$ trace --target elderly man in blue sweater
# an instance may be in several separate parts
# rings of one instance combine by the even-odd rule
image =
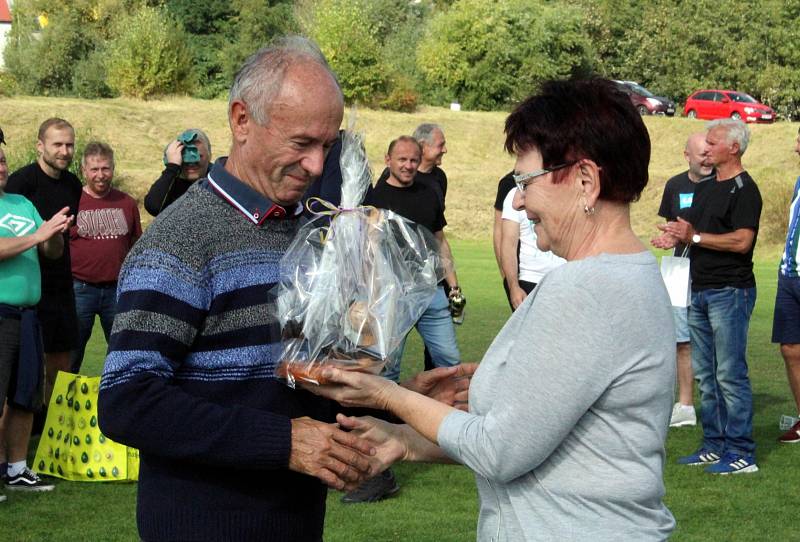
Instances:
[[[144,540],[203,540],[322,541],[326,486],[349,490],[375,473],[369,444],[331,425],[338,405],[279,383],[275,375],[280,349],[280,331],[271,289],[278,277],[278,262],[297,232],[301,218],[300,200],[310,183],[321,173],[326,152],[337,137],[343,114],[343,98],[337,81],[314,44],[301,38],[287,38],[250,56],[236,76],[230,94],[228,112],[233,141],[229,156],[216,161],[207,177],[194,184],[180,203],[165,209],[132,249],[119,276],[117,315],[105,365],[99,399],[100,427],[111,438],[140,449],[141,464],[137,513],[139,535]]]

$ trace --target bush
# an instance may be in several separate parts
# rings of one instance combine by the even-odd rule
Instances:
[[[307,32],[314,38],[339,79],[345,101],[349,103],[357,102],[371,104],[386,90],[386,74],[381,62],[381,47],[376,35],[376,29],[370,22],[369,0],[320,0],[306,7],[308,19],[304,22]]]
[[[122,17],[115,26],[114,36],[108,45],[107,67],[108,75],[107,82],[112,89],[125,96],[140,98],[148,98],[167,94],[185,92],[190,86],[189,77],[191,73],[191,57],[187,45],[187,38],[181,26],[163,9],[144,6],[127,16]]]
[[[14,95],[19,92],[19,87],[17,81],[11,73],[7,71],[0,71],[0,96],[9,97]]]
[[[506,108],[530,93],[544,80],[555,77],[586,76],[592,68],[592,46],[582,29],[583,20],[577,9],[565,4],[533,3],[527,0],[457,0],[450,8],[432,17],[425,35],[417,48],[417,63],[425,79],[426,89],[446,102],[459,100],[466,108],[489,110]]]
[[[19,0],[13,4],[12,16],[13,21],[4,53],[6,66],[18,82],[23,92],[47,95],[61,95],[70,93],[74,66],[77,60],[86,56],[94,47],[91,4],[86,0],[67,3],[52,0]],[[38,16],[43,13],[47,14],[46,24],[40,29]]]
[[[117,94],[107,85],[107,73],[105,53],[103,50],[96,50],[86,58],[79,61],[75,67],[72,79],[72,90],[78,97],[91,99],[96,98],[106,98],[113,97]]]
[[[399,112],[412,113],[416,110],[419,98],[417,94],[410,85],[408,81],[400,80],[395,80],[393,84],[392,88],[386,97],[380,100],[378,104],[381,108]]]
[[[233,0],[232,5],[237,15],[231,19],[229,27],[229,34],[226,45],[218,50],[219,60],[222,70],[219,81],[221,93],[229,89],[235,75],[247,57],[276,37],[290,33],[296,33],[298,28],[294,16],[291,2],[287,0]]]

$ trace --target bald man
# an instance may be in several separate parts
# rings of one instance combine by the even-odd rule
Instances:
[[[706,180],[713,174],[713,167],[703,164],[703,158],[705,143],[705,132],[692,133],[688,138],[684,150],[684,157],[689,165],[687,170],[669,179],[666,184],[658,214],[668,221],[675,221],[684,209],[691,207],[696,186],[701,182]],[[678,401],[673,408],[670,427],[696,426],[696,415],[693,403],[693,373],[691,363],[691,350],[687,318],[688,314],[688,307],[673,307],[677,347],[677,368],[679,395]],[[682,256],[687,246],[681,243],[674,248],[674,255]]]

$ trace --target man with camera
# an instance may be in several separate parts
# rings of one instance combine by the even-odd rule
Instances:
[[[183,195],[194,182],[208,174],[211,157],[211,145],[207,135],[201,129],[188,129],[167,145],[164,155],[165,168],[159,178],[154,182],[144,200],[145,209],[153,216],[157,215]]]

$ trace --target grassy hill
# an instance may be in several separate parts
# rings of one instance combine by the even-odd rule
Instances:
[[[230,143],[225,102],[178,98],[156,101],[139,101],[126,99],[88,100],[33,97],[4,98],[0,110],[0,123],[9,142],[8,153],[12,168],[30,160],[38,124],[50,116],[63,116],[76,126],[80,143],[91,137],[109,142],[117,153],[117,174],[119,186],[141,200],[162,169],[161,156],[166,143],[186,127],[200,127],[210,135],[214,157],[227,154]],[[513,167],[513,159],[502,150],[504,112],[454,112],[441,108],[426,107],[413,114],[398,113],[363,109],[358,111],[359,126],[366,134],[367,151],[376,173],[383,169],[383,156],[390,140],[402,134],[410,134],[420,122],[437,122],[445,128],[448,151],[442,164],[450,179],[448,199],[448,235],[461,239],[484,239],[490,236],[497,180]],[[786,226],[786,211],[794,180],[800,171],[793,148],[798,125],[789,123],[752,126],[752,143],[745,156],[744,164],[759,184],[765,203],[760,240],[763,250],[782,242]],[[653,147],[649,185],[632,210],[634,229],[640,236],[649,237],[655,232],[654,224],[658,222],[657,211],[665,180],[686,168],[682,153],[686,138],[691,132],[703,130],[704,122],[681,118],[646,117]],[[150,216],[143,211],[143,218],[149,222]]]

